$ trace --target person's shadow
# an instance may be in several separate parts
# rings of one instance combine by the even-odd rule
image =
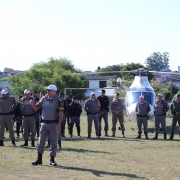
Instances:
[[[101,170],[91,169],[82,168],[78,167],[64,166],[56,165],[58,166],[48,166],[50,167],[63,169],[72,171],[72,170],[76,171],[87,172],[91,172],[93,174],[98,177],[102,177],[103,175],[114,176],[119,176],[131,178],[135,179],[133,178],[147,179],[144,177],[140,177],[135,174],[131,174],[118,172],[110,172]]]

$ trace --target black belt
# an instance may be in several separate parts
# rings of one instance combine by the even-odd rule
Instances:
[[[167,116],[164,114],[156,115],[155,113],[155,116]]]
[[[11,111],[10,113],[0,113],[0,115],[12,115]]]
[[[147,117],[147,115],[139,115],[137,114],[138,117]]]
[[[25,117],[35,116],[35,114],[24,115],[23,113],[24,118]]]
[[[41,120],[41,123],[58,123],[58,120]]]
[[[91,114],[96,114],[100,112],[98,112],[92,113],[88,112],[86,113]]]

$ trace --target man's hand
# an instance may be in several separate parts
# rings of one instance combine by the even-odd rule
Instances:
[[[120,111],[116,111],[116,114],[120,114]]]
[[[35,105],[34,99],[33,101],[32,98],[29,102],[30,105],[33,106]]]
[[[56,127],[56,132],[58,132],[58,134],[61,130],[61,124],[59,122]]]

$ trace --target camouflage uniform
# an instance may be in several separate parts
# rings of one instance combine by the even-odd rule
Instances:
[[[173,116],[172,121],[171,131],[170,140],[173,140],[174,136],[174,132],[177,122],[178,122],[180,128],[180,114],[178,115],[175,114],[178,112],[180,112],[180,101],[173,101],[173,103],[171,105],[171,112]]]
[[[117,120],[118,119],[119,121],[122,133],[124,135],[125,128],[124,125],[124,118],[123,111],[125,108],[125,106],[123,100],[119,99],[119,100],[114,99],[116,100],[112,100],[111,105],[110,103],[110,107],[112,112],[112,128],[113,136],[115,136],[115,135]]]
[[[165,100],[157,101],[159,100],[155,101],[154,105],[155,121],[155,138],[153,139],[157,139],[158,137],[159,131],[159,127],[160,123],[161,123],[164,136],[164,139],[166,139],[167,130],[166,129],[166,113],[169,108],[169,107],[166,101]]]

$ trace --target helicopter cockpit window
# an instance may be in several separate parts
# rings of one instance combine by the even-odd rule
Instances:
[[[128,95],[128,99],[127,104],[129,107],[130,105],[138,102],[139,101],[139,97],[141,94],[141,92],[132,92]],[[153,100],[154,102],[153,95],[154,94],[147,92],[142,92],[143,97],[144,95],[145,102],[146,100],[149,104],[153,105]]]

